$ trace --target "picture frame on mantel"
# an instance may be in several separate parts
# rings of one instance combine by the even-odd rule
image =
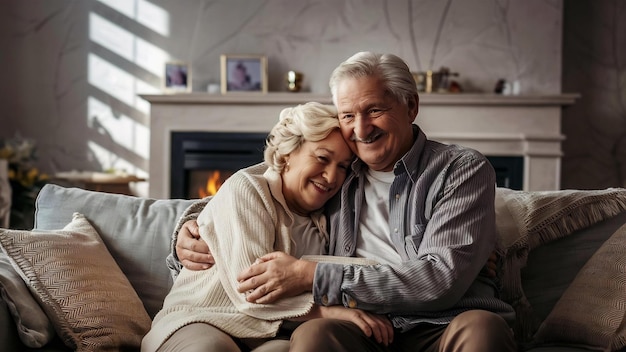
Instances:
[[[241,55],[223,54],[220,59],[221,63],[221,90],[222,94],[240,93],[267,93],[268,89],[267,62],[267,57],[264,55]]]
[[[166,93],[187,92],[191,92],[192,88],[191,81],[192,83],[191,68],[188,63],[180,61],[171,61],[165,63],[165,73],[163,83],[163,88]]]

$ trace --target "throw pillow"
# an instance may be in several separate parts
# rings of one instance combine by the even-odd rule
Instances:
[[[172,279],[168,267],[164,265],[165,259],[171,251],[172,231],[177,221],[187,208],[198,200],[170,199],[153,199],[90,191],[77,188],[67,188],[48,182],[37,195],[35,217],[35,229],[44,230],[58,230],[71,221],[74,211],[85,215],[104,243],[117,264],[124,273],[141,299],[148,314],[152,317],[160,310],[172,284]]]
[[[619,229],[607,240],[578,273],[574,280],[564,293],[536,333],[535,340],[541,343],[555,343],[578,344],[587,348],[599,348],[604,351],[616,351],[626,347],[626,255],[626,224]]]
[[[78,351],[101,351],[139,348],[143,335],[150,329],[151,321],[141,301],[129,282],[110,254],[95,230],[82,214],[75,213],[71,222],[60,231],[41,231],[0,230],[0,244],[3,250],[10,258],[52,322],[58,334],[67,346]]]
[[[519,342],[526,342],[531,339],[539,324],[532,314],[532,308],[524,293],[521,282],[521,270],[526,264],[528,253],[541,245],[572,234],[577,230],[582,229],[626,211],[626,188],[611,188],[603,190],[520,191],[503,188],[497,188],[495,201],[496,223],[500,244],[501,254],[504,259],[502,270],[502,298],[514,306],[516,312],[515,333]]]
[[[24,282],[14,269],[9,259],[4,253],[0,253],[0,292],[2,299],[6,304],[16,325],[18,334],[20,339],[25,346],[33,348],[38,348],[43,346],[50,342],[55,335],[53,325],[34,298]]]

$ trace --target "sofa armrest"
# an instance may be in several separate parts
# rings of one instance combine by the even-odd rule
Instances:
[[[51,322],[37,302],[26,284],[10,262],[9,258],[5,253],[0,251],[0,299],[2,299],[3,306],[8,310],[10,320],[20,341],[30,347],[40,347],[45,345],[51,341],[55,335],[54,329]]]
[[[16,326],[5,301],[0,296],[0,351],[18,351],[24,349],[24,347],[19,339]]]

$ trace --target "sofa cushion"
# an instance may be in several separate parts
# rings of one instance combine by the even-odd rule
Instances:
[[[502,298],[513,305],[516,311],[515,333],[520,343],[528,342],[537,328],[536,321],[532,315],[532,308],[524,293],[521,283],[521,270],[525,265],[530,251],[554,240],[568,236],[578,230],[614,216],[626,210],[626,189],[616,188],[601,190],[572,190],[533,192],[518,191],[498,187],[495,200],[497,229],[504,258],[502,281]]]
[[[626,347],[626,255],[626,225],[623,225],[607,240],[578,273],[573,281],[556,304],[554,308],[541,325],[535,336],[535,340],[540,343],[559,343],[578,344],[588,348],[596,348],[605,351],[617,351]]]
[[[0,255],[0,293],[15,323],[20,340],[28,347],[35,348],[42,347],[51,341],[55,335],[52,323],[31,294],[27,286],[24,281],[14,269],[8,256],[3,251]]]
[[[52,230],[64,226],[71,218],[74,211],[85,215],[100,235],[107,248],[121,269],[126,275],[141,299],[151,318],[159,311],[172,282],[165,260],[170,251],[173,230],[179,217],[194,200],[159,200],[107,193],[88,191],[76,188],[66,188],[48,183],[41,190],[36,201],[35,228]]]
[[[46,231],[0,230],[0,244],[51,320],[58,334],[69,348],[79,351],[135,349],[139,348],[143,335],[150,329],[151,320],[136,293],[107,250],[96,231],[82,214],[75,213],[71,222],[60,230]]]
[[[532,307],[533,315],[539,323],[544,320],[552,310],[557,302],[568,287],[573,281],[577,274],[593,255],[612,234],[626,222],[626,211],[616,216],[575,232],[568,236],[540,246],[529,252],[526,266],[521,270],[523,289],[524,293]]]

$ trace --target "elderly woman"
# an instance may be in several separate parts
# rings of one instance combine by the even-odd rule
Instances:
[[[288,349],[288,340],[273,339],[285,332],[283,321],[288,320],[300,321],[320,317],[336,318],[354,322],[367,334],[383,329],[391,331],[391,326],[387,318],[340,306],[332,307],[315,306],[311,293],[305,293],[270,304],[247,303],[245,296],[237,291],[237,274],[254,263],[256,259],[272,251],[282,251],[298,257],[304,254],[320,255],[327,253],[328,235],[322,209],[325,203],[337,193],[347,175],[353,155],[341,135],[335,108],[317,103],[309,103],[283,110],[277,123],[268,136],[264,155],[265,163],[238,171],[227,180],[199,215],[198,224],[202,239],[208,243],[218,264],[207,270],[197,271],[183,269],[177,277],[161,311],[155,317],[150,331],[144,338],[141,351],[214,351],[269,350]]]

